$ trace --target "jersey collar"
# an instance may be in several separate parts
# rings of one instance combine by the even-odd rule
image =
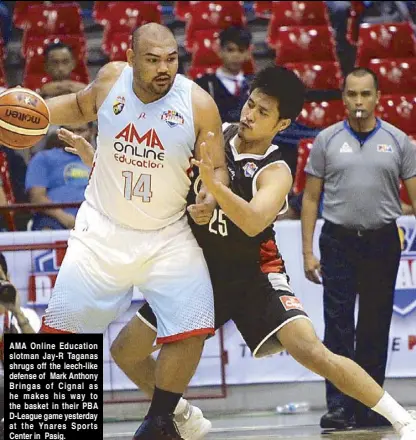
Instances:
[[[362,142],[360,138],[359,139],[351,128],[348,122],[348,119],[344,119],[344,128],[356,139],[361,143]],[[371,134],[367,137],[366,142],[372,137],[373,137],[380,128],[381,126],[381,122],[379,118],[377,116],[376,118],[376,125],[374,129],[372,130]]]
[[[246,153],[238,153],[238,152],[235,146],[235,140],[237,136],[236,134],[229,142],[230,144],[231,150],[236,161],[247,159],[251,159],[260,160],[265,158],[272,152],[278,149],[279,148],[277,145],[271,144],[264,154],[262,155]]]

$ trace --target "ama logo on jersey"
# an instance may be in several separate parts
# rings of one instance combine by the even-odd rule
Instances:
[[[29,277],[29,287],[28,298],[29,302],[38,305],[47,305],[50,299],[59,269],[62,263],[66,250],[66,241],[58,241],[53,244],[65,246],[61,248],[48,250],[42,252],[34,258],[33,266],[33,270]]]
[[[404,226],[400,226],[399,230],[403,245],[402,246],[402,253],[396,281],[393,311],[402,316],[405,316],[413,312],[416,308],[416,229]]]

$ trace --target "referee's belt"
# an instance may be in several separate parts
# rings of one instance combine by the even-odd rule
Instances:
[[[396,222],[392,222],[381,227],[376,229],[362,229],[348,228],[344,226],[332,223],[333,222],[325,221],[326,227],[328,232],[338,236],[347,237],[375,238],[384,236],[387,232],[393,228],[397,228]]]

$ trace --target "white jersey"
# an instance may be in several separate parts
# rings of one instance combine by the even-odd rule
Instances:
[[[90,181],[85,193],[86,201],[93,207],[119,225],[138,230],[155,230],[165,227],[181,218],[185,214],[187,196],[191,182],[189,178],[190,162],[196,140],[191,99],[193,82],[178,74],[171,89],[165,96],[154,102],[145,105],[133,92],[133,72],[131,67],[126,66],[98,111],[98,130],[97,147]]]

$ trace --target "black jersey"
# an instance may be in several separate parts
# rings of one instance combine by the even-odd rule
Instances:
[[[219,206],[215,210],[209,224],[201,226],[197,225],[190,218],[190,223],[194,234],[203,251],[211,271],[212,266],[226,268],[231,264],[239,266],[260,268],[263,273],[285,273],[284,264],[276,244],[273,225],[269,226],[255,237],[248,236],[226,216]],[[283,162],[278,147],[271,145],[265,154],[261,156],[250,154],[238,154],[234,146],[233,142],[238,130],[238,126],[232,125],[226,128],[224,133],[226,161],[230,177],[230,189],[236,194],[249,202],[253,197],[256,191],[256,181],[261,171],[272,163]],[[189,204],[195,203],[195,197],[199,190],[201,182],[196,170],[188,200]]]

